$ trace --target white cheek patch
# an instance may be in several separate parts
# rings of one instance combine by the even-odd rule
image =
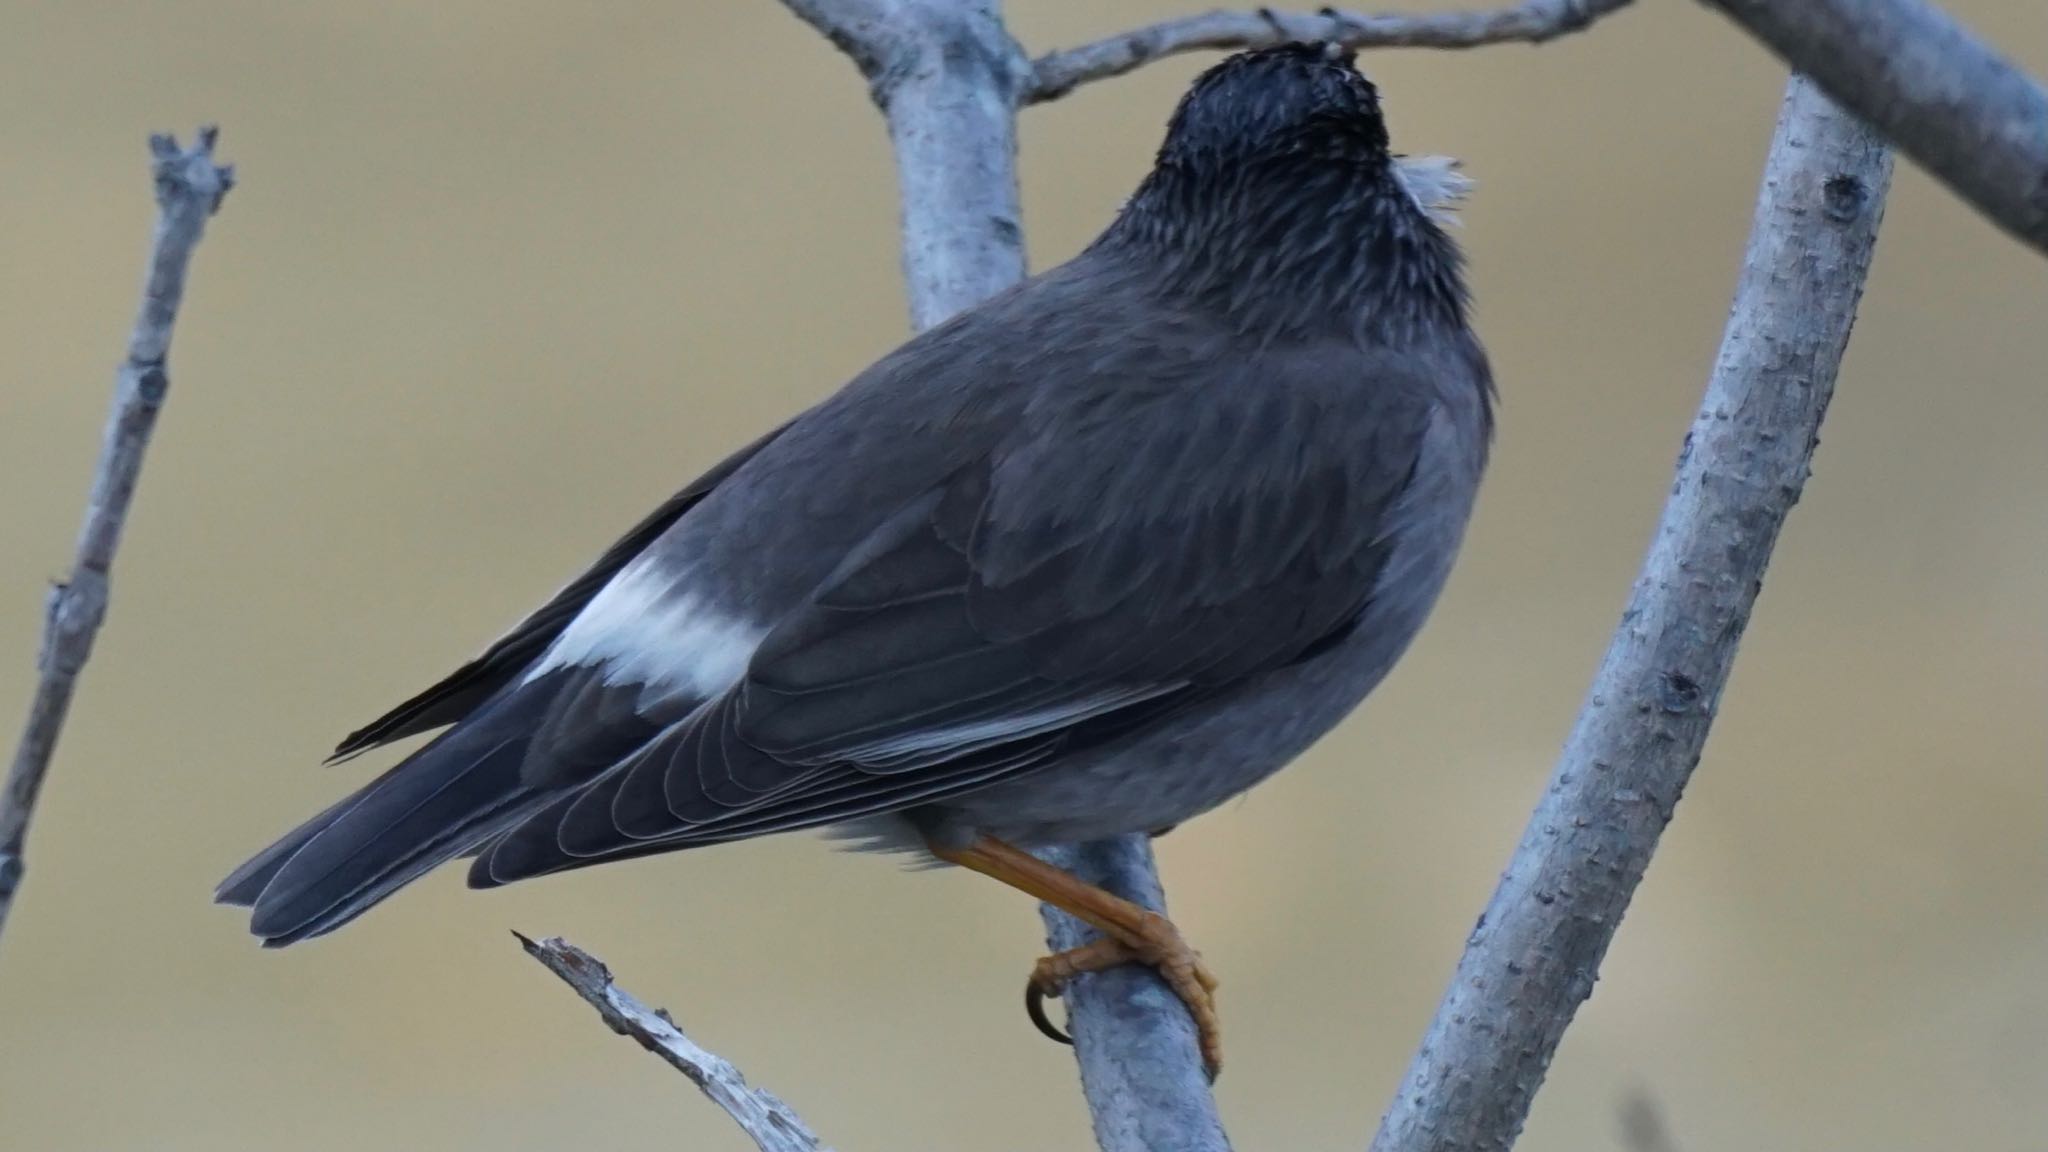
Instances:
[[[1443,156],[1397,157],[1393,169],[1395,176],[1416,206],[1442,226],[1457,225],[1457,207],[1470,194],[1474,181],[1461,170],[1456,159]]]
[[[526,677],[528,682],[558,667],[604,665],[606,683],[643,683],[652,691],[687,692],[703,698],[717,694],[741,678],[767,630],[714,608],[707,600],[677,586],[688,580],[651,562],[635,561],[619,573],[578,614]]]

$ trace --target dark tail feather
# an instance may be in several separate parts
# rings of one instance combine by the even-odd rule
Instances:
[[[383,782],[381,778],[369,786],[350,795],[306,822],[243,864],[220,883],[215,892],[216,903],[251,908],[268,883],[296,852],[355,806],[369,792]]]
[[[253,906],[251,930],[270,946],[281,946],[334,930],[428,870],[475,847],[539,805],[549,794],[528,786],[523,771],[530,722],[484,714],[443,735],[346,800],[325,811],[243,865],[222,884],[217,895],[224,902]]]
[[[424,846],[342,899],[330,902],[326,909],[291,931],[264,937],[264,947],[281,947],[325,934],[343,926],[403,886],[450,859],[471,852],[481,843],[487,843],[539,805],[546,797],[529,794],[509,800],[501,809],[489,812],[431,844]]]

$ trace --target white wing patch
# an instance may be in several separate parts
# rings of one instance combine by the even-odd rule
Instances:
[[[704,698],[715,695],[740,679],[768,629],[723,612],[684,587],[688,575],[644,559],[628,565],[584,607],[525,678],[529,682],[556,668],[604,664],[607,683],[644,683],[652,691],[685,691]]]

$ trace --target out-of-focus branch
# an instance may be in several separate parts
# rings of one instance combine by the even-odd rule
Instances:
[[[1119,76],[1169,56],[1197,51],[1262,48],[1293,41],[1331,41],[1353,48],[1406,47],[1462,49],[1509,42],[1538,43],[1585,28],[1599,18],[1626,6],[1631,0],[1525,0],[1520,4],[1494,9],[1406,14],[1368,14],[1325,8],[1313,13],[1290,13],[1264,8],[1248,11],[1217,10],[1161,22],[1070,49],[1047,53],[1034,61],[1023,102],[1035,103],[1059,98],[1082,84]]]
[[[1940,8],[1917,0],[1704,0],[1736,21],[1793,67],[1809,75],[1836,102],[1887,136],[1895,145],[2004,230],[2048,254],[2048,90],[1995,52]]]
[[[25,871],[25,841],[41,786],[49,768],[82,669],[88,659],[108,605],[110,573],[151,434],[169,386],[166,361],[190,260],[207,222],[233,183],[233,169],[214,160],[217,130],[207,126],[188,150],[167,134],[150,139],[158,216],[151,244],[139,312],[116,381],[114,398],[70,576],[50,591],[39,661],[40,674],[29,715],[0,798],[0,932],[4,927]]]
[[[733,1064],[699,1046],[683,1033],[664,1010],[649,1008],[614,984],[609,969],[593,956],[555,936],[537,942],[515,933],[525,951],[564,981],[582,997],[614,1032],[633,1039],[683,1074],[745,1131],[762,1152],[828,1152],[818,1138],[786,1104],[769,1092],[749,1085]]]
[[[1637,1089],[1624,1097],[1619,1110],[1620,1143],[1625,1152],[1679,1152],[1679,1145],[1669,1130],[1661,1106],[1646,1090]]]
[[[1867,274],[1889,183],[1891,156],[1878,135],[1830,102],[1813,82],[1796,75],[1788,87],[1762,183],[1745,262],[1713,374],[1680,458],[1676,481],[1637,583],[1567,745],[1490,902],[1470,937],[1448,990],[1371,1147],[1376,1152],[1503,1149],[1515,1140],[1564,1031],[1593,986],[1601,960],[1699,757],[1782,523],[1801,493]]]

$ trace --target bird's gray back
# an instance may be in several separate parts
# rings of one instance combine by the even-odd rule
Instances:
[[[887,851],[914,850],[928,838],[964,843],[982,834],[1028,845],[1083,841],[1177,825],[1251,788],[1290,762],[1354,711],[1387,675],[1420,631],[1445,585],[1465,533],[1488,455],[1492,430],[1490,369],[1476,338],[1462,332],[1428,350],[1369,357],[1358,366],[1377,377],[1350,382],[1365,395],[1390,391],[1425,399],[1426,417],[1417,429],[1409,480],[1380,527],[1390,545],[1372,595],[1353,628],[1321,654],[1251,678],[1207,709],[1176,716],[1115,743],[973,793],[910,812],[851,823],[838,832],[855,843]],[[1369,437],[1357,445],[1362,453],[1376,450]]]

